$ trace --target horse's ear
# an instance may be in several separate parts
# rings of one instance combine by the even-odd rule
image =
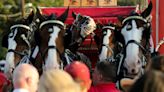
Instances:
[[[31,12],[27,18],[26,21],[27,19],[28,24],[32,23],[34,16],[34,11],[31,11]]]
[[[46,19],[41,13],[40,9],[37,7],[36,10],[36,17],[38,17],[41,21],[42,19],[42,21]]]
[[[96,24],[98,30],[101,30],[103,26],[103,24],[99,23]]]
[[[123,25],[122,22],[125,18],[121,16],[118,16],[117,18],[118,20],[117,25],[120,27]]]
[[[75,20],[77,15],[75,12],[72,12],[72,16]]]
[[[101,36],[96,33],[95,32],[94,39],[94,40],[98,48],[99,48],[101,39]],[[100,33],[99,32],[99,34],[100,34]]]
[[[49,17],[48,19],[53,20],[57,19],[56,18],[56,16],[53,12]]]
[[[101,40],[101,36],[100,35],[102,31],[103,24],[98,20],[98,22],[96,24],[97,29],[94,31],[95,35],[94,34],[94,39],[97,46],[99,48]]]
[[[123,16],[119,16],[117,17],[118,21],[122,23],[123,19],[124,20]]]
[[[2,47],[8,48],[8,38],[9,32],[3,36],[2,39]]]
[[[57,18],[59,20],[63,22],[65,22],[66,18],[67,20],[69,9],[69,5],[68,7],[64,13],[60,16]]]
[[[116,39],[116,41],[120,42],[122,45],[125,45],[125,41],[123,35],[122,36],[120,27],[116,27],[115,29],[117,30],[114,31],[114,35]]]
[[[113,23],[111,22],[108,22],[108,25],[113,27],[117,26]]]
[[[150,14],[152,10],[153,4],[152,6],[152,2],[151,0],[148,6],[141,14],[141,15],[143,18],[147,18]]]

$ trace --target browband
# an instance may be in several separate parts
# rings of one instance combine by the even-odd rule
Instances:
[[[54,23],[62,25],[64,28],[64,23],[60,21],[56,20],[48,20],[46,21],[45,21],[41,23],[39,28],[41,29],[44,25],[51,23]]]
[[[10,30],[14,29],[12,28],[21,27],[27,29],[31,31],[31,28],[29,26],[21,24],[17,24],[10,27]]]
[[[103,29],[108,28],[114,30],[115,28],[116,27],[109,26],[105,26],[101,28]]]
[[[122,21],[122,25],[123,24],[128,20],[133,19],[143,20],[141,21],[147,22],[147,20],[142,17],[138,16],[130,16],[126,18]]]

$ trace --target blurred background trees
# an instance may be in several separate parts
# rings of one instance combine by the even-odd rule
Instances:
[[[5,58],[6,49],[1,46],[1,41],[4,34],[2,33],[9,31],[10,26],[12,22],[13,21],[17,19],[22,17],[21,10],[21,4],[22,6],[21,1],[23,0],[0,0],[0,60]],[[64,0],[24,0],[25,4],[25,12],[27,13],[29,10],[29,8],[37,6],[46,7],[58,7],[63,6],[64,2]],[[131,5],[142,4],[144,7],[144,5],[147,0],[118,0],[118,6],[127,6]]]

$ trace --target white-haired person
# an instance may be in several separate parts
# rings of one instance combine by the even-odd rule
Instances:
[[[38,92],[81,92],[80,90],[80,86],[75,82],[71,76],[72,75],[70,75],[66,72],[62,70],[56,69],[52,69],[50,70],[44,71],[42,75],[41,76],[39,83]]]
[[[39,74],[36,68],[33,66],[29,64],[21,64],[19,65],[15,68],[15,69],[13,73],[13,81],[14,91],[12,92],[37,92],[39,79]]]

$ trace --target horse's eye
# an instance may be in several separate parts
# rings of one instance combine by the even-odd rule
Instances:
[[[136,63],[140,64],[142,62],[138,60],[138,62]]]
[[[143,27],[145,28],[149,27],[149,24],[144,24]]]
[[[108,33],[105,31],[102,33],[105,35]]]
[[[49,27],[48,32],[52,33],[54,31],[52,30],[54,29],[50,28]]]
[[[38,24],[40,22],[39,18],[37,18],[36,21]]]
[[[127,25],[127,29],[126,27],[127,31],[130,31],[132,29],[132,25]]]
[[[89,24],[88,20],[87,22],[86,20],[86,24]]]
[[[73,23],[76,25],[79,23],[76,21]]]

